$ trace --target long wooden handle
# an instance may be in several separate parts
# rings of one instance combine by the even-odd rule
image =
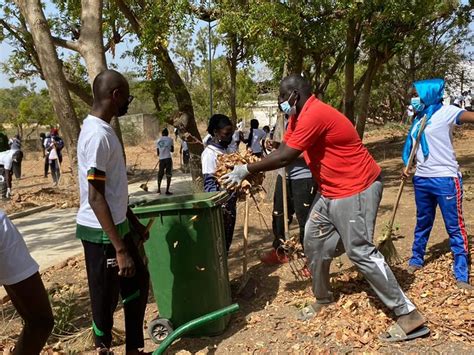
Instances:
[[[289,240],[288,211],[288,201],[287,197],[288,197],[287,185],[286,172],[286,168],[284,167],[280,169],[280,173],[282,178],[282,190],[283,208],[284,226],[285,240]],[[285,130],[285,120],[283,116],[283,114],[280,121],[281,128],[280,126],[281,132],[281,141],[283,141],[283,138]]]
[[[243,247],[243,279],[245,280],[246,275],[247,273],[248,265],[247,260],[248,238],[249,213],[249,198],[248,194],[246,194],[245,203],[245,207],[244,226]]]
[[[420,128],[414,144],[412,147],[407,165],[403,171],[408,175],[414,161],[415,155],[417,151],[421,138],[423,132],[425,128],[427,119],[426,114],[421,120],[420,124]],[[406,183],[406,178],[402,178],[397,195],[395,203],[393,208],[392,215],[387,228],[387,233],[385,237],[388,238],[391,236],[394,222],[403,190]]]

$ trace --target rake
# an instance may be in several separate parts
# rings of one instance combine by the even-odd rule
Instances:
[[[414,159],[420,142],[421,136],[426,126],[427,119],[425,115],[421,120],[420,124],[420,128],[417,136],[411,150],[408,161],[407,165],[404,169],[405,176],[402,177],[396,199],[393,208],[391,218],[386,228],[386,230],[378,244],[378,250],[382,253],[389,264],[395,263],[396,264],[401,262],[400,256],[394,245],[392,236],[393,232],[393,226],[398,208],[402,193],[407,180],[407,177],[413,164]]]

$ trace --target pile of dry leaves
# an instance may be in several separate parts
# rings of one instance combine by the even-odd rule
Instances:
[[[79,197],[75,188],[71,189],[53,188],[40,188],[35,190],[30,190],[26,192],[16,192],[11,200],[6,203],[4,208],[9,213],[11,213],[29,208],[51,204],[53,204],[58,208],[63,208],[79,207]]]
[[[454,341],[462,341],[470,344],[474,343],[474,298],[470,292],[457,288],[452,272],[452,253],[446,253],[434,261],[429,263],[414,275],[408,274],[403,266],[397,267],[392,267],[396,277],[407,295],[428,320],[428,325],[431,331],[430,340],[447,339]],[[321,314],[308,322],[295,322],[295,332],[298,328],[312,336],[323,336],[327,342],[359,348],[369,348],[375,351],[380,345],[378,335],[386,330],[393,320],[388,317],[391,313],[373,293],[367,294],[369,286],[354,269],[340,273],[331,279],[334,289],[340,296],[337,302],[323,310]],[[307,291],[294,291],[291,304],[296,307],[301,308],[314,301],[312,295]]]
[[[260,159],[248,151],[240,153],[224,154],[218,156],[217,161],[217,167],[215,175],[219,182],[222,176],[231,172],[235,165],[250,164],[259,161]],[[230,190],[236,190],[241,193],[241,195],[247,194],[252,194],[254,195],[262,191],[262,186],[265,176],[263,172],[258,172],[258,173],[249,175],[238,188],[234,187]]]

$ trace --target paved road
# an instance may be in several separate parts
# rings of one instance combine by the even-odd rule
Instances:
[[[42,270],[58,263],[70,257],[82,252],[82,245],[75,237],[75,220],[77,212],[76,208],[68,209],[52,209],[42,212],[33,214],[29,216],[18,218],[13,221],[23,236],[31,254],[38,263]],[[129,185],[130,200],[159,198],[160,196],[156,194],[156,181],[148,183],[149,192],[142,191],[139,186],[145,181],[142,181]],[[189,175],[177,175],[172,182],[172,190],[176,194],[181,194],[190,193],[192,188],[191,179]]]
[[[59,263],[72,256],[82,253],[82,245],[75,237],[77,207],[68,209],[52,209],[13,220],[13,222],[22,234],[31,254],[40,266],[40,271]],[[138,200],[159,198],[160,196],[156,194],[157,188],[156,178],[148,183],[149,192],[143,191],[140,187],[145,181],[137,182],[129,185],[130,201]],[[176,174],[172,181],[171,190],[175,195],[190,193],[192,192],[192,183],[190,175]],[[4,295],[3,288],[0,288],[0,297]]]

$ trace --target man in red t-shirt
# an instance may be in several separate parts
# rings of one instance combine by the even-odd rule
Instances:
[[[223,177],[227,185],[238,185],[248,174],[285,167],[303,153],[305,160],[318,184],[320,190],[315,198],[305,226],[304,248],[313,277],[313,289],[317,302],[301,310],[298,315],[299,319],[306,320],[314,316],[324,307],[335,301],[331,290],[329,272],[332,259],[346,251],[349,258],[366,278],[380,299],[398,316],[397,323],[392,326],[380,338],[384,340],[407,340],[427,334],[429,330],[424,325],[426,320],[404,294],[382,254],[378,251],[373,243],[373,235],[377,212],[382,195],[381,169],[362,143],[354,127],[346,117],[335,109],[319,100],[312,93],[310,82],[298,75],[290,75],[282,80],[280,85],[279,104],[281,109],[291,117],[284,141],[277,150],[260,161],[252,164],[235,166],[232,172]]]

